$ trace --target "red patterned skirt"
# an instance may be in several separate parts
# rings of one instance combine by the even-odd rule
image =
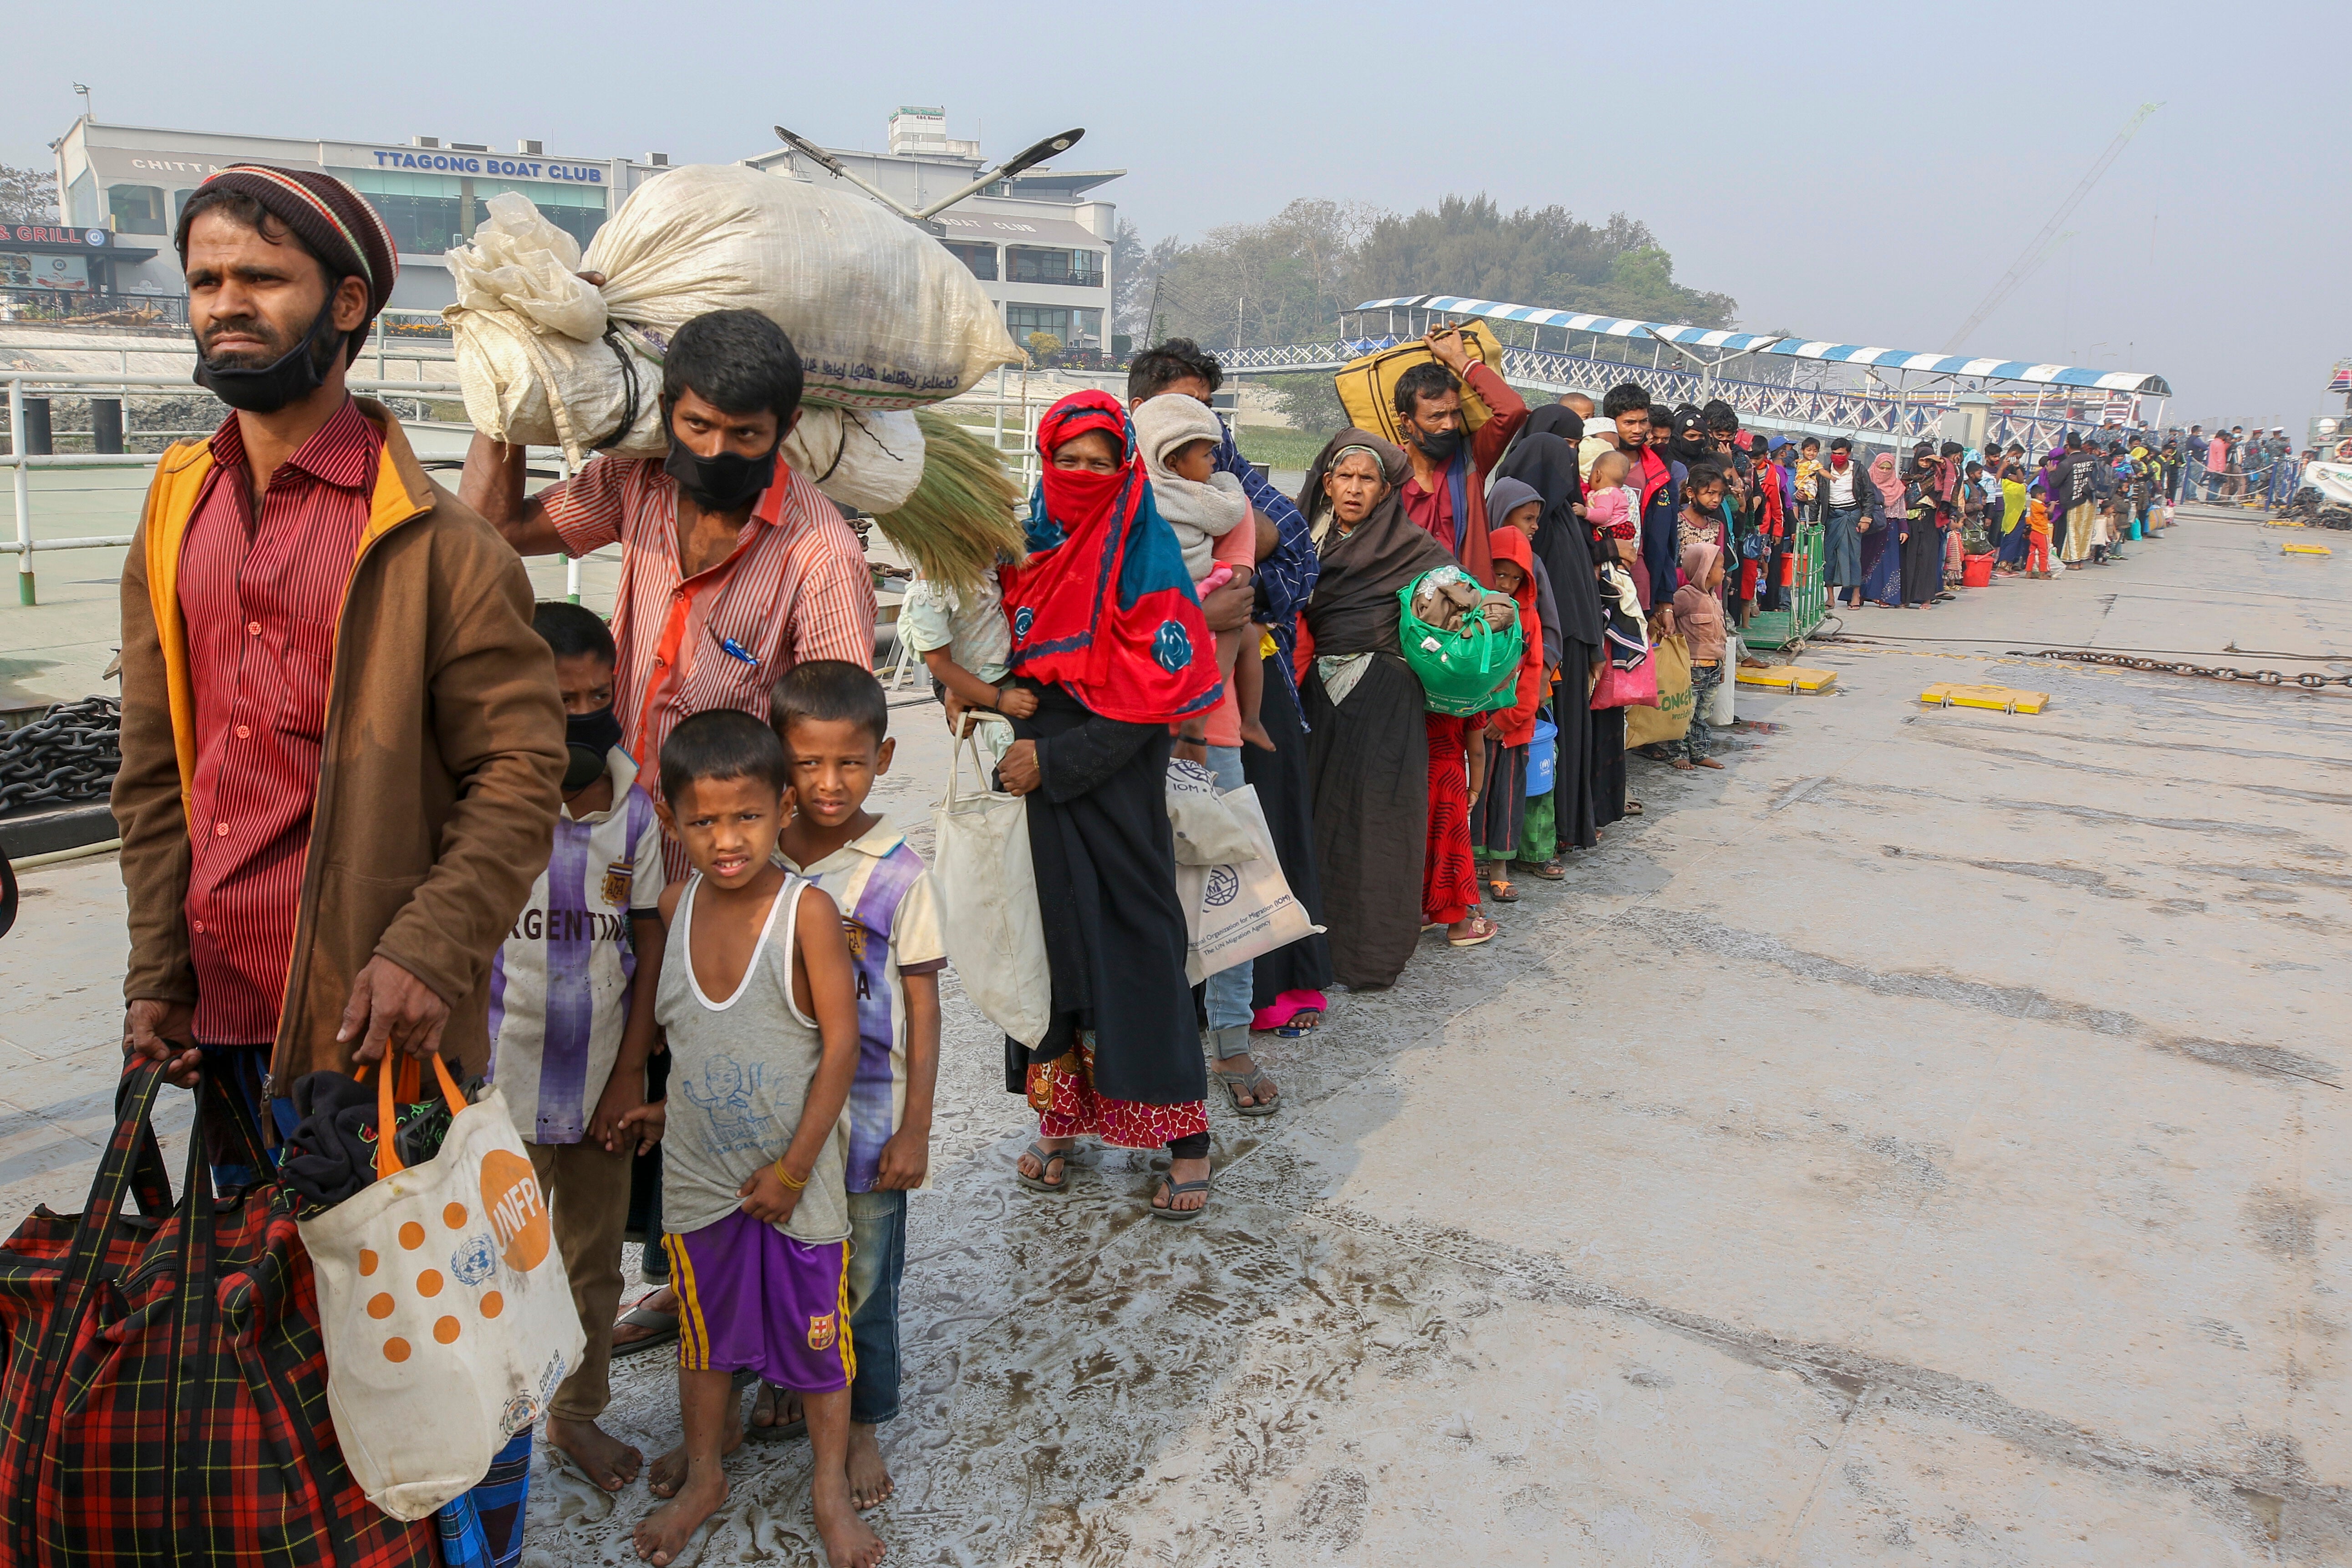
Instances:
[[[1470,840],[1465,738],[1469,719],[1431,712],[1424,715],[1428,746],[1428,808],[1423,899],[1423,921],[1450,925],[1465,919],[1477,900],[1477,874]]]
[[[1047,1061],[1030,1063],[1025,1073],[1026,1100],[1040,1115],[1039,1137],[1046,1140],[1091,1135],[1114,1147],[1150,1150],[1163,1148],[1175,1140],[1208,1131],[1205,1100],[1158,1106],[1099,1095],[1093,1082],[1094,1035],[1085,1030],[1070,1050]]]

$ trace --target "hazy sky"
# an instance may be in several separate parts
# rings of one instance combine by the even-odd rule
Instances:
[[[39,163],[80,108],[70,83],[88,83],[102,122],[387,142],[422,133],[505,147],[529,136],[558,154],[731,161],[771,147],[777,121],[826,144],[880,148],[895,104],[944,103],[951,130],[999,155],[1074,124],[1089,134],[1064,166],[1127,168],[1105,191],[1150,238],[1265,216],[1298,195],[1361,199],[1401,209],[1484,189],[1507,207],[1559,203],[1589,218],[1621,209],[1647,222],[1674,254],[1680,280],[1736,296],[1743,326],[1920,351],[1939,351],[2143,100],[2164,102],[2065,226],[2074,235],[1963,346],[1972,353],[2161,373],[2179,392],[2168,418],[2277,423],[2342,410],[2323,390],[2333,360],[2352,353],[2341,143],[2352,9],[2345,5],[713,5],[692,1],[505,7],[425,1],[368,8],[261,1],[225,11],[110,3],[100,28],[81,7],[27,8],[9,25],[9,92],[0,100],[0,163]]]

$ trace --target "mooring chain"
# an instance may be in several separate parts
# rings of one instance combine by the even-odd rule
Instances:
[[[2335,685],[2352,687],[2352,675],[2330,675],[2315,672],[2290,674],[2273,669],[2244,670],[2228,667],[2205,667],[2187,662],[2089,650],[2043,648],[2031,653],[2017,649],[2007,650],[2011,656],[2079,662],[2140,670],[2205,678],[2226,681],[2244,681],[2273,687],[2292,685],[2314,690]]]
[[[105,796],[120,766],[120,701],[110,698],[94,697],[54,707],[41,718],[12,731],[0,732],[0,814],[32,806],[69,804]]]

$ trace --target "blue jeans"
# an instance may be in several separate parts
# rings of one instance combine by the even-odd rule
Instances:
[[[850,1338],[856,1366],[851,1388],[850,1418],[853,1423],[872,1426],[892,1419],[898,1413],[900,1373],[898,1300],[905,1262],[906,1190],[877,1190],[846,1194],[852,1226],[851,1253],[846,1273]]]
[[[1245,961],[1207,977],[1204,1000],[1208,1026],[1212,1031],[1247,1025],[1253,1020],[1253,963]],[[1239,747],[1209,746],[1206,752],[1207,764],[1221,793],[1240,789],[1246,783]]]
[[[1826,580],[1832,588],[1850,588],[1858,591],[1864,580],[1860,563],[1860,538],[1855,526],[1863,518],[1863,508],[1856,506],[1827,508],[1825,527]]]

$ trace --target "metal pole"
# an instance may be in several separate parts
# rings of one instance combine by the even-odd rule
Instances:
[[[13,491],[21,606],[31,606],[37,605],[28,489],[28,466],[21,461],[14,468]],[[21,458],[26,455],[23,380],[12,379],[9,384],[9,409],[12,454]]]
[[[566,595],[568,602],[576,605],[582,602],[582,559],[576,555],[567,558],[566,570]],[[568,456],[559,452],[558,460],[559,472],[561,479],[568,479],[572,475]],[[528,448],[524,460],[528,463]]]

